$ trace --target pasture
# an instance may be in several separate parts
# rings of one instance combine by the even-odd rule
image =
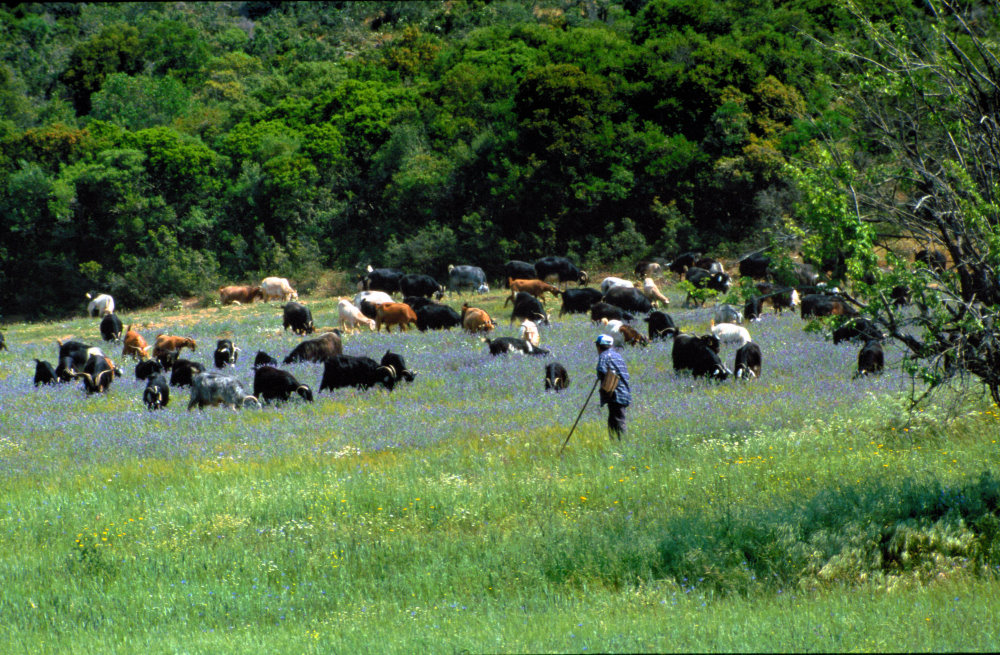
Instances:
[[[117,347],[100,341],[97,318],[4,326],[10,351],[0,352],[0,633],[7,652],[512,652],[794,650],[989,650],[1000,647],[1000,474],[1000,411],[982,398],[941,394],[913,416],[906,412],[910,379],[899,371],[900,350],[888,344],[884,375],[853,381],[858,344],[833,344],[793,314],[769,315],[748,328],[764,354],[763,375],[750,383],[715,383],[673,374],[669,341],[624,350],[634,388],[626,441],[610,443],[595,395],[561,459],[557,453],[593,382],[597,328],[583,314],[556,318],[558,301],[548,301],[554,324],[540,331],[551,357],[490,356],[480,339],[457,330],[344,336],[345,353],[379,358],[388,349],[401,353],[418,377],[389,392],[340,390],[261,409],[186,411],[188,392],[174,388],[169,408],[152,414],[141,404],[143,385]],[[283,332],[277,303],[125,314],[149,342],[159,332],[195,337],[199,349],[188,357],[210,366],[215,339],[229,337],[243,350],[233,373],[250,389],[257,349],[282,359],[301,338]],[[79,383],[33,388],[34,357],[55,362],[55,339],[71,336],[103,348],[125,371],[105,395],[86,396]],[[498,335],[517,335],[502,308],[503,292],[464,297],[499,320]],[[543,393],[543,366],[554,358],[566,366],[573,384],[562,394]],[[712,308],[685,310],[671,293],[676,323],[688,331],[706,333]],[[305,298],[318,326],[335,326],[337,300]],[[318,392],[321,364],[302,363],[283,367]],[[735,349],[722,347],[730,368]]]

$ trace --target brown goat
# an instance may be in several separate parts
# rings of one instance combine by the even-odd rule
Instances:
[[[416,323],[417,317],[413,309],[408,305],[404,303],[382,303],[377,306],[376,310],[375,327],[377,333],[383,325],[387,328],[387,332],[391,332],[391,325],[398,325],[401,331],[406,331],[407,325],[411,323]]]
[[[516,279],[508,278],[508,285],[510,289],[510,295],[505,301],[504,306],[513,301],[518,292],[524,292],[536,297],[542,302],[544,302],[544,294],[548,292],[553,294],[553,296],[557,296],[562,293],[557,287],[538,279]]]
[[[194,339],[186,337],[173,336],[161,334],[156,337],[154,344],[152,356],[157,359],[163,354],[173,351],[178,351],[185,347],[189,347],[192,351],[196,350],[196,343]]]
[[[263,292],[260,286],[226,286],[219,289],[221,304],[226,305],[234,302],[241,303],[251,303],[257,298],[263,299]]]
[[[148,351],[149,347],[145,339],[137,332],[132,330],[132,325],[129,325],[123,339],[122,358],[130,356],[135,358],[140,361],[149,358]]]
[[[466,302],[462,307],[461,315],[462,325],[464,329],[472,333],[481,332],[488,332],[492,330],[496,327],[496,323],[483,309],[470,307]]]
[[[638,345],[645,346],[649,344],[649,339],[627,324],[623,324],[618,330],[622,336],[623,340],[625,344],[634,346]]]

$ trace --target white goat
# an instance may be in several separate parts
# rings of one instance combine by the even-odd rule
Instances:
[[[375,329],[375,321],[362,313],[358,307],[346,299],[340,299],[338,303],[338,311],[340,326],[345,332],[350,333],[356,331],[360,331],[359,325],[367,325],[370,331]]]
[[[278,300],[279,299],[285,302],[298,299],[298,294],[290,285],[286,278],[272,277],[268,277],[263,279],[260,286],[263,294],[263,299],[265,302],[272,299]]]
[[[608,276],[602,280],[600,287],[602,295],[606,295],[609,289],[613,287],[624,287],[633,288],[634,284],[630,281],[622,278]]]
[[[100,315],[113,314],[115,307],[115,303],[113,298],[107,294],[100,294],[93,298],[90,293],[86,293],[86,298],[91,300],[88,304],[87,311],[90,316],[95,317]]]
[[[711,332],[721,343],[730,344],[735,344],[738,348],[752,341],[749,331],[744,327],[730,323],[724,323],[716,324],[712,321],[711,328]]]
[[[532,321],[526,318],[521,325],[519,334],[519,338],[523,339],[536,348],[540,345],[540,335],[536,324]]]
[[[651,302],[654,306],[662,302],[664,306],[669,306],[670,302],[669,300],[658,288],[651,277],[645,277],[641,291]]]

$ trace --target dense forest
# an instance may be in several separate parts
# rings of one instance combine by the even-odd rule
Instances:
[[[304,281],[326,268],[352,269],[362,262],[443,276],[448,263],[477,263],[493,275],[504,261],[559,253],[589,264],[614,264],[696,248],[735,256],[796,233],[796,160],[814,157],[815,141],[846,136],[852,119],[838,85],[844,70],[829,44],[840,43],[864,53],[867,37],[856,19],[859,5],[817,0],[454,0],[430,2],[27,3],[0,8],[0,313],[35,316],[78,310],[85,291],[110,291],[125,308],[149,305],[167,296],[203,293],[221,284],[276,274]],[[928,11],[923,2],[872,0],[859,8],[871,19],[921,24]]]

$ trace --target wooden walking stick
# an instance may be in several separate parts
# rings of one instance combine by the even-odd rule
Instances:
[[[560,450],[560,457],[562,456],[563,452],[571,437],[581,417],[593,394],[601,380],[599,377],[595,381],[593,386],[570,431]]]

